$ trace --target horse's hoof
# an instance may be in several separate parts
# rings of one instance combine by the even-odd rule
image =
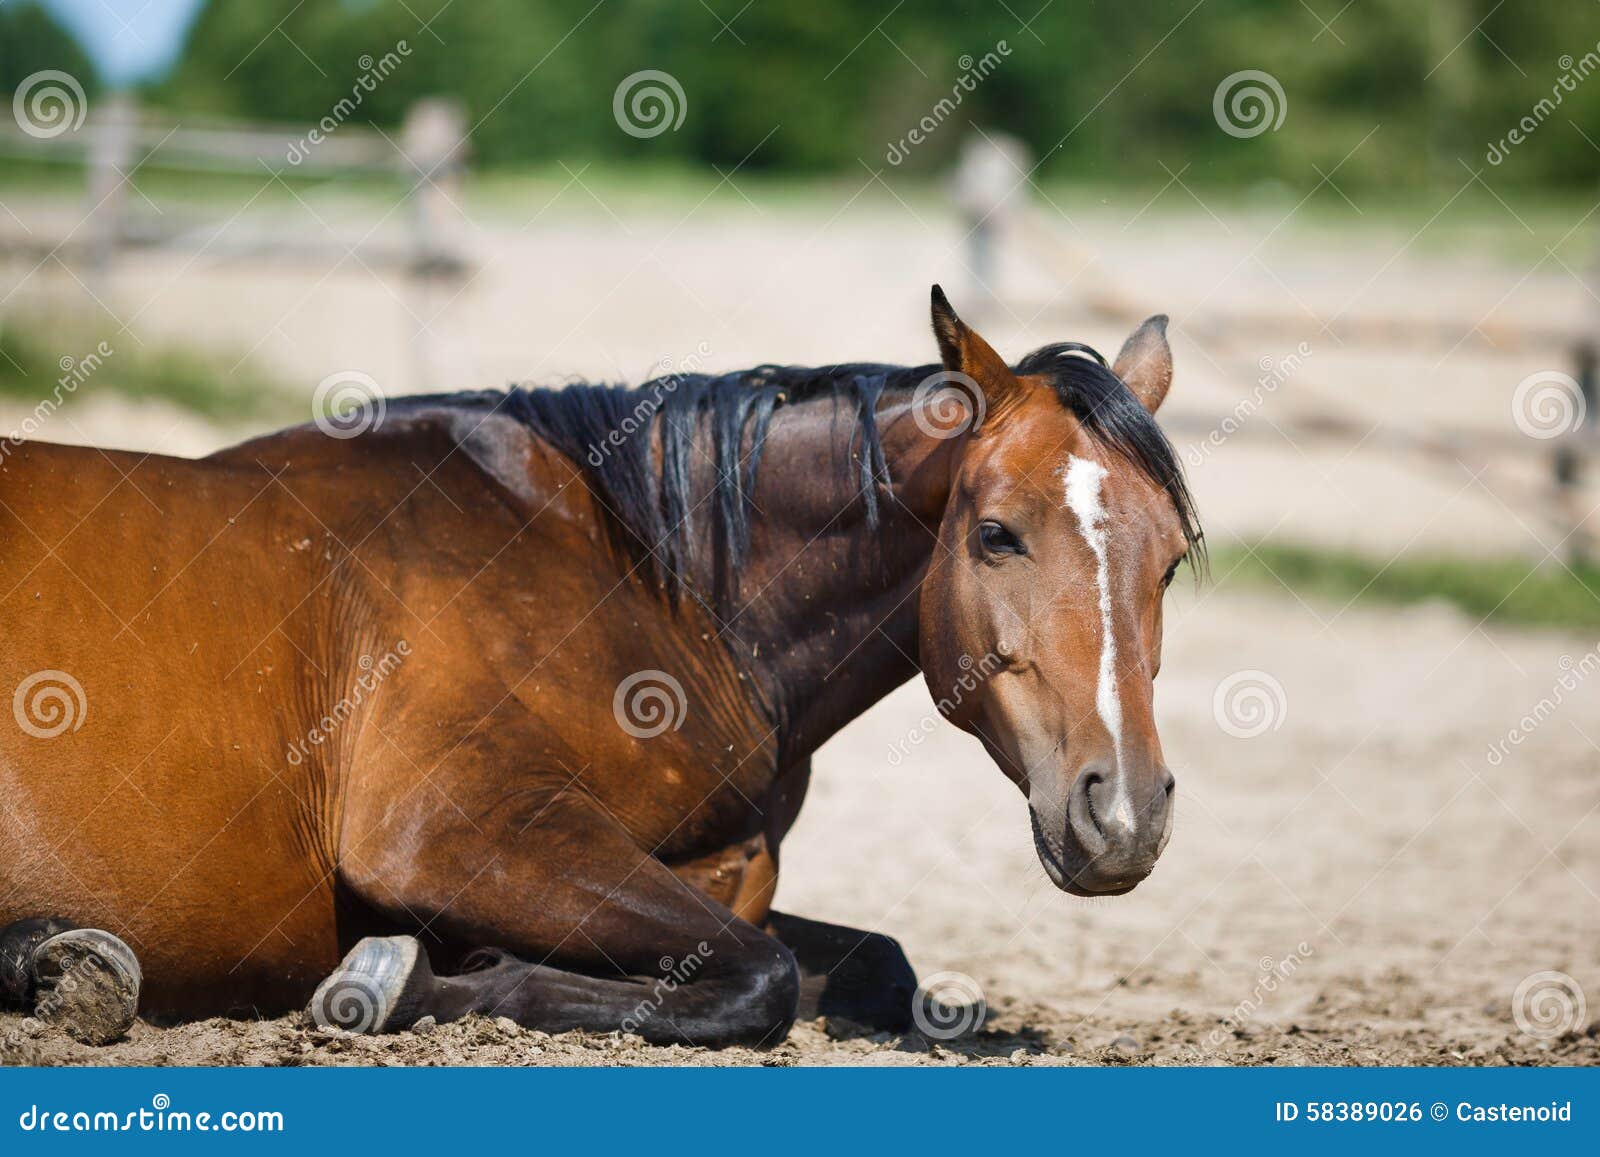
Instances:
[[[317,987],[310,1003],[309,1011],[319,1027],[374,1034],[396,1031],[407,1026],[417,1015],[415,990],[428,970],[417,940],[411,936],[365,937],[349,952],[337,969]]]
[[[135,954],[121,939],[100,929],[73,929],[48,938],[34,950],[31,962],[36,984],[34,1017],[45,1023],[62,1029],[79,1042],[92,1045],[110,1044],[123,1036],[136,1019],[142,974]]]

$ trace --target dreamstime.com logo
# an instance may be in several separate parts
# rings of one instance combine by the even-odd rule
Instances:
[[[38,139],[51,139],[81,127],[87,114],[88,102],[82,85],[70,74],[57,70],[41,70],[25,78],[15,91],[13,99],[13,112],[17,123],[24,133]]]
[[[113,347],[103,339],[90,351],[77,357],[63,355],[57,363],[61,373],[50,396],[40,400],[29,414],[9,433],[0,439],[0,461],[28,439],[34,437],[47,421],[61,407],[67,396],[72,395],[96,373],[114,353]]]
[[[1550,88],[1550,95],[1539,100],[1516,123],[1505,136],[1488,144],[1485,159],[1490,165],[1497,166],[1505,160],[1513,148],[1525,142],[1564,102],[1565,96],[1574,93],[1580,84],[1600,69],[1600,42],[1576,61],[1571,54],[1563,54],[1556,63],[1562,71]]]
[[[150,1106],[123,1112],[104,1110],[55,1110],[32,1104],[18,1116],[18,1127],[25,1133],[111,1133],[262,1132],[281,1133],[286,1130],[282,1111],[226,1110],[220,1113],[172,1110],[170,1095],[158,1093],[151,1098]]]
[[[656,669],[647,669],[628,676],[617,686],[613,701],[613,712],[617,722],[624,732],[638,739],[654,738],[670,730],[680,730],[687,715],[686,696],[681,683],[669,673]]]
[[[923,978],[913,997],[913,1021],[921,1034],[933,1040],[947,1041],[981,1029],[987,1015],[987,1006],[981,987],[973,977],[956,971],[942,971]]]
[[[354,716],[362,705],[411,653],[410,643],[402,638],[395,647],[376,660],[369,654],[363,654],[358,661],[360,673],[352,681],[351,690],[329,709],[307,732],[304,737],[294,740],[286,754],[288,764],[298,766],[312,756],[314,748],[319,747]]]
[[[1269,131],[1276,131],[1284,122],[1287,112],[1287,96],[1276,78],[1263,70],[1247,69],[1230,74],[1218,85],[1213,97],[1213,111],[1216,122],[1223,131],[1236,138],[1252,138]]]
[[[994,49],[975,60],[971,54],[963,54],[957,61],[961,74],[946,96],[941,97],[932,107],[899,141],[889,143],[884,159],[891,165],[898,166],[907,158],[915,147],[927,141],[964,101],[965,96],[975,92],[979,84],[998,68],[1003,59],[1012,55],[1007,40],[999,40]]]
[[[675,363],[669,357],[663,357],[657,364],[657,373],[636,392],[640,397],[629,414],[600,441],[590,444],[586,458],[590,465],[599,468],[613,451],[624,445],[640,431],[648,428],[658,412],[687,376],[698,373],[703,362],[712,352],[708,342],[700,341],[694,352]]]
[[[1555,715],[1582,683],[1600,670],[1600,646],[1591,649],[1575,660],[1568,654],[1561,655],[1557,663],[1558,673],[1549,693],[1529,708],[1503,736],[1487,747],[1485,759],[1490,766],[1498,767],[1509,757],[1513,749],[1518,748],[1546,721]]]
[[[986,404],[983,390],[973,378],[959,371],[941,370],[923,379],[914,389],[912,399],[912,416],[916,425],[925,435],[937,439],[952,439],[979,428],[985,418]]]
[[[1519,430],[1530,437],[1542,440],[1553,439],[1576,431],[1583,423],[1586,413],[1586,402],[1581,388],[1576,380],[1568,374],[1553,370],[1542,370],[1522,379],[1513,393],[1511,408],[1513,420]]]
[[[123,1035],[133,1018],[134,1010],[128,1009],[124,1021],[94,1018],[92,1038],[75,1031],[72,1022],[73,1011],[82,1005],[83,998],[79,994],[84,987],[106,982],[109,977],[125,971],[93,949],[72,957],[65,970],[47,986],[41,985],[31,1015],[25,1016],[7,1035],[3,1043],[12,1050],[21,1047],[24,1038],[33,1036],[52,1025],[60,1025],[79,1040],[87,1043],[104,1044]],[[97,1001],[90,997],[90,1001],[101,1007]]]
[[[637,1033],[644,1023],[652,1018],[665,1002],[667,996],[689,980],[704,967],[707,960],[715,954],[708,942],[702,940],[696,944],[695,950],[687,953],[679,960],[669,956],[661,957],[658,964],[661,975],[654,982],[649,992],[619,1024],[624,1033]]]
[[[297,166],[304,162],[315,147],[323,143],[361,107],[366,97],[376,91],[379,85],[399,68],[404,58],[410,58],[412,51],[407,41],[403,39],[396,42],[395,48],[376,59],[370,54],[363,54],[357,62],[360,71],[347,96],[342,96],[306,135],[290,144],[285,158],[290,165]]]
[[[314,424],[328,436],[338,439],[350,439],[381,426],[386,412],[386,399],[381,389],[371,376],[359,371],[345,370],[327,376],[315,388],[312,403]]]
[[[935,704],[939,717],[948,718],[982,682],[1004,666],[1003,660],[991,651],[975,663],[970,655],[964,654],[957,661],[961,672],[947,694],[941,697]],[[938,722],[933,714],[924,716],[898,740],[890,745],[888,761],[891,766],[899,767],[910,753],[911,749],[918,746],[938,730]]]
[[[1219,683],[1213,695],[1213,716],[1219,727],[1227,734],[1236,738],[1249,739],[1280,729],[1286,717],[1288,706],[1285,689],[1275,677],[1264,671],[1249,669],[1233,673]]]
[[[1313,348],[1302,340],[1291,353],[1280,358],[1264,355],[1258,361],[1259,374],[1255,388],[1250,395],[1240,400],[1229,414],[1200,441],[1189,446],[1184,454],[1187,462],[1192,468],[1202,465],[1213,450],[1219,448],[1251,418],[1262,407],[1269,396],[1274,393],[1296,373],[1313,354]]]
[[[1579,982],[1564,972],[1551,970],[1533,973],[1523,979],[1512,994],[1512,1015],[1519,1031],[1530,1037],[1541,1040],[1552,1040],[1585,1028],[1587,1012],[1585,996]]]
[[[88,705],[83,686],[69,672],[53,669],[47,669],[31,673],[16,686],[13,697],[13,714],[18,725],[26,734],[39,739],[52,739],[70,730],[77,731],[82,727],[87,714]]]
[[[1303,963],[1315,953],[1313,947],[1303,940],[1282,959],[1264,955],[1258,963],[1256,981],[1249,996],[1239,1002],[1209,1035],[1209,1043],[1215,1047],[1251,1022],[1282,985],[1293,977]]]
[[[687,111],[686,94],[676,78],[665,71],[647,69],[630,74],[621,81],[614,92],[613,111],[616,122],[622,130],[632,136],[643,139],[652,138],[668,131],[675,131],[683,124]]]

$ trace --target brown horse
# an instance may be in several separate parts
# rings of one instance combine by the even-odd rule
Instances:
[[[818,745],[919,669],[952,722],[975,736],[1028,797],[1038,858],[1054,884],[1077,895],[1122,894],[1149,873],[1171,832],[1173,786],[1152,721],[1164,589],[1200,539],[1176,458],[1151,417],[1171,382],[1164,318],[1151,318],[1110,366],[1081,344],[1048,346],[1010,368],[934,289],[932,318],[943,366],[838,365],[668,377],[636,389],[590,386],[415,398],[254,440],[199,461],[34,443],[12,444],[0,467],[0,688],[14,688],[14,723],[0,729],[0,953],[0,991],[23,1003],[47,999],[75,960],[92,959],[129,991],[142,964],[144,1012],[174,1018],[305,1005],[323,1021],[376,1032],[480,1011],[548,1030],[625,1028],[651,1039],[709,1045],[780,1040],[796,1016],[831,1012],[892,1029],[907,1023],[916,978],[894,940],[772,911],[782,841],[798,813]]]

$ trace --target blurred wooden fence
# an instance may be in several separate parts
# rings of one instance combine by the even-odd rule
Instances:
[[[69,132],[31,133],[19,124],[0,124],[0,158],[79,167],[85,177],[84,215],[63,240],[29,234],[0,236],[0,249],[58,255],[102,269],[114,262],[119,251],[134,246],[201,247],[214,256],[323,259],[353,252],[372,265],[400,265],[421,276],[458,272],[467,264],[452,224],[463,178],[467,144],[464,114],[453,101],[429,100],[414,105],[396,137],[360,124],[289,126],[189,117],[180,119],[140,108],[129,95],[95,100],[81,127]],[[399,249],[372,244],[343,249],[336,238],[317,236],[316,229],[209,229],[215,223],[196,211],[140,212],[137,173],[145,168],[198,175],[226,173],[272,177],[393,182],[408,200],[408,243]]]

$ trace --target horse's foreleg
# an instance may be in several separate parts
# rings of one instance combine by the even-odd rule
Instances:
[[[349,880],[352,888],[396,920],[421,918],[436,932],[456,942],[499,946],[507,951],[490,967],[450,977],[435,977],[424,952],[409,936],[363,941],[314,997],[312,1014],[324,1022],[379,1032],[404,1027],[427,1014],[444,1021],[472,1013],[501,1016],[544,1030],[631,1031],[653,1041],[699,1045],[776,1044],[795,1017],[800,979],[794,957],[781,943],[686,884],[636,844],[613,819],[580,800],[560,800],[542,809],[537,824],[529,830],[480,835],[470,829],[433,833],[420,844],[397,841],[391,858],[371,840]],[[384,881],[405,880],[397,895]]]
[[[0,1007],[26,1011],[46,1023],[56,1025],[86,1044],[105,1044],[120,1038],[135,1020],[142,974],[133,951],[120,938],[101,930],[80,928],[60,919],[34,918],[14,922],[0,930]]]
[[[801,973],[799,1019],[809,1019],[821,1016],[841,1016],[873,1029],[901,1032],[911,1027],[913,1000],[917,984],[915,973],[897,941],[882,934],[834,925],[772,911],[764,927],[794,953]]]

